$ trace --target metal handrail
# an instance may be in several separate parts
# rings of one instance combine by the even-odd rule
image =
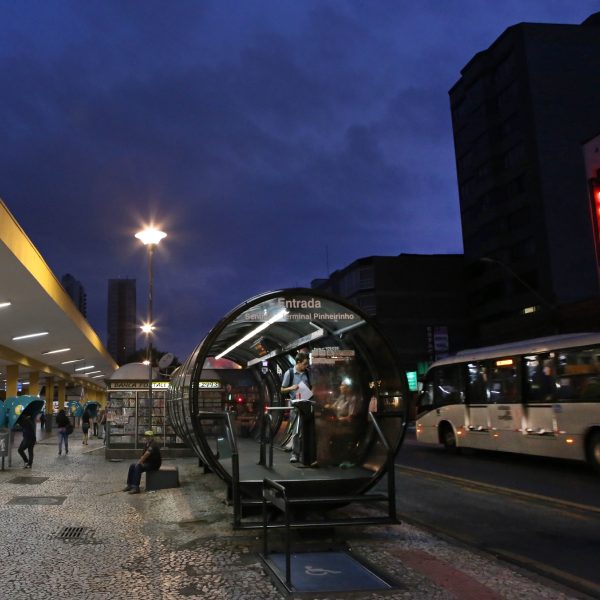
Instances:
[[[232,478],[232,485],[231,490],[234,512],[234,527],[238,527],[241,522],[241,505],[240,482],[239,459],[239,453],[237,445],[237,441],[231,419],[231,414],[227,411],[198,411],[197,416],[201,418],[212,418],[218,420],[222,420],[224,424],[226,437],[231,450]]]
[[[274,411],[288,411],[293,408],[289,406],[266,406],[265,409],[261,431],[260,442],[260,452],[258,465],[267,466],[272,469],[273,463],[273,445],[276,431],[272,428],[274,423],[272,413]],[[268,465],[266,465],[266,447],[267,443],[269,447],[269,452]]]
[[[263,481],[262,506],[263,532],[263,555],[266,559],[268,555],[267,526],[267,502],[275,500],[278,496],[281,498],[283,507],[285,527],[285,555],[286,563],[285,570],[286,584],[290,589],[291,585],[291,553],[290,530],[290,517],[288,500],[285,487],[279,483],[265,477]]]
[[[374,412],[369,412],[368,414],[375,431],[386,451],[387,455],[387,480],[388,488],[387,492],[388,498],[388,513],[391,519],[397,520],[396,506],[395,497],[396,493],[395,482],[395,476],[394,453],[386,437],[381,428],[376,416]]]

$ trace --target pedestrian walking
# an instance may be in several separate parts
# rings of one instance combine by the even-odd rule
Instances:
[[[21,425],[23,437],[18,449],[18,453],[24,459],[24,468],[32,468],[34,453],[34,446],[36,442],[36,437],[35,424],[30,415],[26,414],[19,419],[18,423]]]
[[[59,457],[62,453],[63,444],[64,442],[65,454],[68,454],[68,439],[69,435],[73,432],[73,425],[71,422],[64,409],[60,409],[56,421],[58,434],[59,446],[59,452],[58,450]]]
[[[85,409],[82,417],[82,429],[83,435],[82,444],[88,445],[90,424],[91,415],[87,408]]]

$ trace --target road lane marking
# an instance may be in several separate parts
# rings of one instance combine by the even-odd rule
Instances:
[[[586,591],[586,593],[593,593],[596,597],[600,597],[600,585],[592,581],[585,579],[525,556],[502,549],[487,546],[486,550],[493,553],[499,557],[510,561],[543,574],[554,580],[561,580],[567,585],[573,586],[581,591]]]
[[[591,505],[581,504],[570,501],[533,493],[476,481],[472,480],[418,468],[395,464],[396,469],[407,472],[450,481],[463,485],[467,484],[472,487],[477,487],[497,493],[503,493],[509,495],[520,496],[532,500],[542,501],[560,507],[600,514],[600,507],[595,507]]]

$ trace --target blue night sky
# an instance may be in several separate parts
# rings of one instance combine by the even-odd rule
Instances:
[[[0,195],[58,277],[71,272],[88,291],[88,320],[106,342],[107,279],[119,277],[137,278],[139,312],[144,316],[147,290],[146,253],[133,234],[152,219],[169,234],[155,254],[155,314],[159,328],[156,345],[183,360],[217,322],[236,305],[260,292],[305,285],[364,256],[463,252],[448,93],[472,55],[488,46],[509,26],[521,21],[578,24],[600,8],[600,2],[583,0],[361,0],[163,0],[0,0],[0,132]]]

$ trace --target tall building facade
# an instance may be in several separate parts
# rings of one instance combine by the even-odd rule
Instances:
[[[75,277],[70,274],[66,274],[62,276],[61,281],[63,287],[83,316],[87,318],[87,295],[83,286]]]
[[[118,364],[124,364],[128,356],[135,352],[136,348],[137,322],[136,279],[109,279],[108,284],[108,300],[107,323],[108,332],[107,349]]]
[[[564,25],[521,23],[508,28],[489,48],[476,54],[462,70],[460,79],[449,92],[451,107],[466,265],[469,311],[477,326],[478,342],[484,344],[555,332],[565,325],[561,320],[563,308],[598,297],[599,292],[596,244],[581,144],[600,130],[600,13],[596,13],[579,25]]]
[[[470,345],[470,333],[465,306],[464,289],[464,268],[463,255],[430,255],[402,254],[398,256],[376,256],[361,258],[331,274],[329,278],[314,280],[311,285],[315,289],[326,291],[347,299],[373,318],[394,347],[402,367],[408,370],[417,370],[417,364],[431,362]]]

